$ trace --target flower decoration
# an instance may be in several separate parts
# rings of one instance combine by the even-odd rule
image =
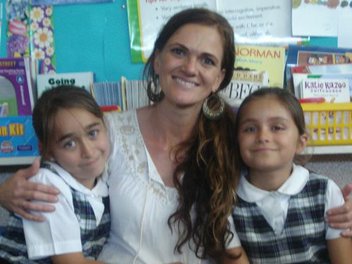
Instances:
[[[38,73],[44,73],[55,72],[54,57],[55,53],[54,44],[54,35],[52,21],[51,19],[53,12],[52,6],[30,6],[30,0],[7,0],[7,8],[6,8],[8,24],[7,53],[8,57],[30,57],[38,60]]]
[[[55,72],[54,59],[54,37],[53,28],[51,20],[51,17],[53,13],[52,6],[33,6],[30,13],[32,27],[31,25],[32,33],[31,31],[32,56],[40,61],[39,66],[40,64],[39,70],[38,68],[39,73],[44,73]]]

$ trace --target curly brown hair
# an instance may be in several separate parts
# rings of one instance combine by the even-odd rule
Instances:
[[[235,191],[238,185],[239,177],[240,173],[236,153],[236,146],[237,142],[234,137],[235,125],[235,119],[233,110],[226,105],[224,114],[218,120],[209,120],[203,115],[200,116],[198,126],[195,130],[192,138],[177,149],[179,150],[186,149],[186,154],[181,162],[176,169],[174,176],[175,185],[180,195],[179,200],[179,206],[175,212],[169,219],[169,226],[171,227],[173,223],[177,223],[180,236],[176,249],[178,252],[182,252],[182,247],[192,239],[195,245],[195,251],[197,256],[201,258],[210,257],[217,258],[224,254],[227,244],[233,236],[229,226],[228,218],[231,214],[235,203]],[[195,216],[191,218],[191,212],[195,212]]]

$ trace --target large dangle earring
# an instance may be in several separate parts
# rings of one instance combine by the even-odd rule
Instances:
[[[202,109],[203,113],[207,119],[211,120],[215,120],[219,118],[222,114],[224,112],[225,106],[225,102],[221,97],[214,93],[213,94],[206,98],[204,102],[203,101]]]
[[[158,77],[154,77],[156,78],[150,79],[147,83],[147,94],[150,100],[155,103],[155,102],[159,102],[163,99],[164,95],[164,94],[160,88],[158,84]]]

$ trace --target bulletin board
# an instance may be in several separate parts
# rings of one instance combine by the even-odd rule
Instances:
[[[129,79],[141,79],[143,64],[132,64],[130,56],[128,26],[127,23],[127,12],[125,6],[125,1],[116,0],[112,3],[90,4],[81,4],[54,6],[53,18],[54,30],[54,40],[57,72],[93,71],[95,74],[95,81],[118,81],[122,75]],[[1,37],[1,46],[0,57],[6,57],[6,23],[5,14],[3,14]],[[1,0],[4,6],[6,0]]]
[[[54,40],[57,72],[93,71],[95,74],[95,81],[99,82],[120,80],[122,75],[129,79],[142,79],[143,63],[132,63],[130,49],[130,45],[126,4],[126,0],[116,0],[111,3],[89,4],[81,4],[54,6],[53,18],[54,28]],[[337,39],[333,37],[311,37],[310,45],[337,47]],[[6,57],[6,24],[5,13],[3,12],[1,36],[1,44],[0,57]],[[5,0],[1,0],[4,7],[5,5]]]

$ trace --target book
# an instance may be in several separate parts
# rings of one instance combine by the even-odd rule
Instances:
[[[37,95],[38,99],[45,90],[53,88],[60,85],[72,85],[84,88],[91,93],[93,88],[94,80],[94,72],[73,72],[71,73],[58,73],[42,74],[38,74],[36,79],[37,83],[36,85]]]
[[[285,56],[285,48],[277,46],[261,46],[240,44],[236,46],[236,53],[235,68],[232,80],[228,86],[220,93],[224,100],[233,107],[238,107],[245,97],[257,90],[264,87],[278,87],[283,88],[284,84]]]
[[[351,86],[349,78],[332,78],[331,76],[317,75],[312,75],[308,74],[300,83],[300,98],[323,98],[325,102],[334,103],[341,103],[350,102],[350,86]],[[352,81],[352,75],[351,78]]]
[[[268,86],[269,82],[268,75],[268,71],[261,71],[239,70],[235,70],[233,76],[232,80],[226,88],[219,93],[225,101],[233,107],[238,107],[245,97],[264,86]]]
[[[236,54],[235,69],[240,70],[263,71],[267,73],[268,79],[267,86],[272,87],[279,87],[283,88],[284,82],[284,75],[286,58],[285,53],[285,48],[278,46],[267,46],[245,45],[236,45]]]
[[[337,48],[329,47],[312,46],[288,45],[287,55],[286,68],[285,81],[287,86],[292,89],[293,88],[292,69],[290,68],[297,66],[303,66],[307,65],[312,66],[326,65],[337,64],[345,64],[352,63],[352,49]]]
[[[13,116],[5,118],[0,118],[0,158],[22,157],[29,156],[39,156],[38,140],[35,134],[32,124],[32,116]]]
[[[287,52],[287,66],[291,67],[292,66],[301,65],[336,64],[351,63],[352,56],[351,58],[352,49],[338,48],[333,47],[311,46],[289,45]]]
[[[108,82],[94,83],[93,88],[93,94],[99,105],[104,106],[116,106],[123,111],[141,107],[145,106],[150,104],[144,84],[145,84],[143,80],[129,80],[122,75],[120,82]]]
[[[120,82],[116,81],[112,81],[114,82],[98,82],[94,83],[92,91],[92,93],[99,106],[112,106],[114,105],[119,107],[122,108],[122,103],[121,86]]]
[[[352,63],[350,64],[335,64],[315,65],[302,65],[294,66],[291,68],[291,72],[294,73],[302,73],[323,74],[328,73],[332,74],[337,73],[348,73],[352,74]]]
[[[31,115],[34,102],[33,98],[33,94],[31,80],[29,70],[29,63],[28,59],[24,58],[0,58],[0,117],[23,115]]]
[[[295,94],[298,98],[302,98],[301,89],[302,81],[308,78],[312,78],[313,77],[317,78],[330,79],[334,81],[344,80],[348,80],[348,85],[347,87],[349,91],[349,96],[345,93],[346,99],[338,100],[340,102],[350,102],[352,93],[352,64],[326,64],[324,65],[300,65],[291,67],[292,81],[293,89]]]

